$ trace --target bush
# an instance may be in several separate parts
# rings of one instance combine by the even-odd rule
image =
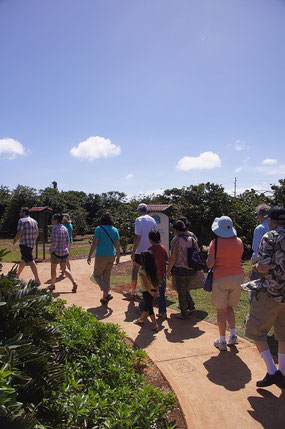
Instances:
[[[132,428],[136,429],[169,428],[166,418],[174,402],[174,394],[165,395],[144,380],[143,376],[135,370],[145,355],[143,351],[128,347],[124,339],[124,334],[117,325],[100,323],[92,315],[77,307],[64,308],[64,302],[60,300],[52,302],[51,295],[37,289],[32,281],[27,284],[16,279],[16,272],[14,268],[5,276],[0,274],[0,429],[59,429]],[[0,260],[4,252],[0,252]]]

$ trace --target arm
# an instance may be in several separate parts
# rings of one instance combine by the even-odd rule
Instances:
[[[119,264],[120,258],[120,242],[119,240],[115,240],[114,244],[116,249],[116,264]]]
[[[271,268],[272,264],[272,258],[274,253],[273,240],[268,237],[268,233],[266,233],[261,239],[258,253],[257,257],[257,261],[253,268],[259,272],[263,274],[268,272]]]
[[[13,241],[14,246],[15,245],[17,241],[21,238],[23,232],[21,231],[23,230],[18,230],[15,237]]]
[[[215,259],[214,252],[213,240],[210,244],[208,254],[208,259],[207,257],[206,263],[208,267],[209,268],[213,268],[215,263]]]
[[[49,253],[53,253],[56,248],[58,244],[58,236],[55,229],[53,229],[51,233],[51,245],[49,249]]]
[[[95,251],[98,244],[99,239],[94,237],[91,245],[87,260],[87,262],[90,266],[91,263],[91,259],[92,255]]]
[[[174,265],[176,260],[177,251],[177,247],[178,246],[174,245],[171,251],[171,256],[169,262],[167,274],[167,278],[169,279],[170,278],[172,274],[171,271]]]
[[[263,236],[263,231],[259,228],[257,227],[254,231],[252,245],[253,254],[251,258],[252,262],[255,263],[257,262],[257,257],[260,244],[261,240]]]
[[[134,258],[135,254],[140,242],[141,238],[141,236],[139,235],[135,235],[134,244],[133,243],[133,248],[131,256],[131,259],[134,260]]]
[[[271,265],[262,264],[258,262],[258,263],[255,264],[253,268],[257,269],[255,270],[263,274],[264,273],[268,272],[270,270],[271,266]]]

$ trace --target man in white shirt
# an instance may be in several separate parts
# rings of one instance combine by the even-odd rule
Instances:
[[[139,216],[135,222],[135,236],[131,258],[133,262],[131,282],[131,288],[130,292],[123,292],[123,296],[134,299],[136,294],[136,289],[137,283],[138,273],[140,266],[140,254],[151,246],[149,239],[149,233],[151,230],[156,228],[156,221],[150,216],[147,213],[148,208],[146,204],[140,203],[137,208]]]

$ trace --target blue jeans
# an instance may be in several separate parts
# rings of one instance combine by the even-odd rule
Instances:
[[[165,297],[166,285],[166,279],[165,277],[160,281],[159,286],[159,313],[166,313],[166,301]]]

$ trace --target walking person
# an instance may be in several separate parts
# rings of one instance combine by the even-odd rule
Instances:
[[[257,387],[265,387],[275,384],[281,387],[285,387],[285,209],[281,207],[272,207],[268,213],[268,219],[270,231],[265,234],[261,240],[256,263],[254,268],[261,274],[260,278],[243,285],[246,289],[249,284],[251,290],[253,287],[256,291],[251,303],[249,315],[247,320],[245,333],[248,338],[253,339],[258,350],[265,363],[267,370],[265,377],[256,383]],[[275,364],[270,351],[267,340],[267,334],[273,326],[275,339],[278,341],[278,370]]]
[[[253,235],[252,247],[253,253],[251,259],[253,265],[250,280],[255,280],[259,279],[261,275],[254,267],[254,266],[257,261],[257,257],[261,240],[264,235],[269,231],[268,213],[270,209],[270,206],[266,204],[260,204],[256,209],[256,214],[258,218],[259,224],[255,229]],[[250,293],[250,303],[252,299],[254,291]]]
[[[100,225],[96,228],[87,260],[87,262],[90,266],[92,256],[95,251],[95,259],[93,277],[98,284],[103,294],[102,298],[100,300],[101,304],[107,304],[113,297],[110,293],[110,280],[112,268],[116,258],[116,264],[118,264],[120,260],[120,242],[119,231],[113,225],[113,221],[112,217],[108,212],[102,215],[100,221]]]
[[[165,296],[166,284],[166,264],[168,260],[168,253],[165,247],[160,243],[161,239],[160,234],[158,230],[152,229],[149,234],[149,238],[151,246],[148,250],[153,253],[157,269],[157,273],[159,282],[159,311],[157,317],[164,319],[168,318],[167,317],[166,308],[166,300]]]
[[[156,319],[153,308],[153,300],[156,293],[159,285],[159,281],[157,273],[157,270],[153,253],[147,250],[141,253],[141,267],[139,273],[143,295],[144,305],[143,312],[139,319],[135,320],[134,323],[143,327],[145,319],[149,316],[151,320],[153,327],[153,331],[158,332],[159,328]]]
[[[49,288],[50,292],[55,290],[56,274],[57,265],[60,264],[61,269],[68,278],[69,278],[73,285],[72,292],[76,293],[78,286],[73,277],[70,271],[67,267],[67,261],[69,254],[69,238],[68,231],[62,223],[63,219],[63,215],[58,213],[52,216],[52,224],[53,226],[51,234],[51,245],[49,249],[51,256],[51,284]]]
[[[38,235],[38,224],[34,219],[30,217],[30,211],[28,207],[22,207],[20,211],[20,218],[18,222],[17,231],[16,235],[13,242],[14,246],[19,239],[20,242],[21,261],[19,265],[17,275],[17,279],[19,279],[21,274],[27,263],[28,263],[31,269],[35,279],[35,286],[40,286],[41,282],[40,281],[36,264],[33,257],[33,249],[36,243]]]
[[[68,231],[69,241],[69,253],[70,251],[70,247],[73,242],[73,227],[70,216],[68,213],[63,213],[63,226],[65,226],[66,227]],[[71,272],[71,268],[69,258],[68,258],[66,262],[67,267]]]
[[[129,292],[125,291],[122,293],[125,297],[130,299],[134,299],[136,295],[137,280],[141,262],[140,256],[143,251],[147,250],[150,246],[149,236],[149,232],[156,227],[156,221],[152,217],[147,214],[148,208],[146,204],[140,203],[137,208],[139,216],[135,221],[135,236],[131,258],[133,262],[131,278],[131,287]]]
[[[242,241],[238,237],[232,221],[228,216],[223,216],[215,219],[212,225],[212,230],[217,237],[211,241],[209,247],[207,265],[209,268],[213,268],[212,305],[216,307],[217,315],[217,321],[220,337],[214,341],[214,346],[222,351],[226,351],[228,346],[238,344],[235,325],[235,317],[234,308],[238,306],[241,292],[241,284],[243,280],[243,272],[241,258],[244,250]],[[230,336],[226,342],[226,325],[227,321],[230,329]]]
[[[172,275],[172,280],[173,286],[178,292],[179,305],[181,313],[175,315],[176,318],[181,319],[185,319],[191,315],[195,310],[195,305],[190,293],[190,287],[193,277],[196,273],[196,271],[188,266],[188,248],[193,247],[193,246],[198,250],[197,241],[187,234],[187,228],[183,221],[177,219],[173,224],[173,229],[175,236],[175,238],[172,243],[171,250],[171,254],[168,269],[167,276],[169,279]]]

